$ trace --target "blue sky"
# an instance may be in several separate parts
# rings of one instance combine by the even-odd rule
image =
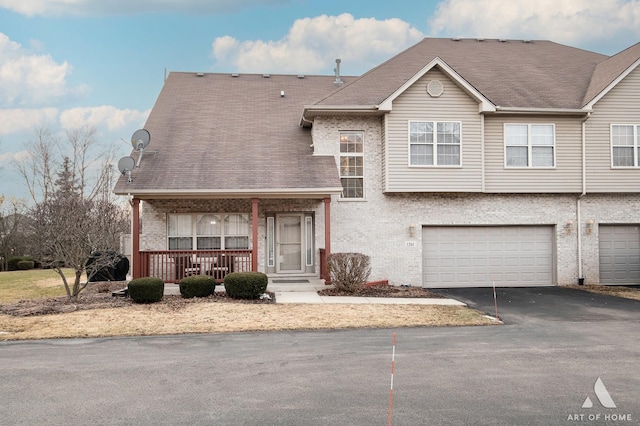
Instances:
[[[182,71],[332,74],[335,58],[341,57],[343,74],[358,75],[425,37],[462,37],[546,39],[610,55],[640,41],[640,0],[421,0],[352,0],[346,1],[314,0],[0,0],[0,194],[25,198],[25,190],[12,165],[29,155],[23,143],[34,138],[36,127],[47,128],[64,140],[64,130],[85,125],[95,126],[99,144],[116,150],[116,159],[129,153],[129,147],[122,139],[129,140],[133,131],[142,127],[161,88],[165,71]]]

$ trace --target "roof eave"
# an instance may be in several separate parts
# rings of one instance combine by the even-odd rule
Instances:
[[[382,113],[376,105],[308,105],[303,108],[302,114],[299,125],[303,127],[311,127],[314,118],[320,115],[337,114],[343,114],[348,113],[364,115],[379,115]]]
[[[586,115],[593,111],[589,108],[544,108],[522,107],[506,107],[496,106],[495,109],[494,114],[510,114],[533,115]]]
[[[164,189],[136,189],[116,188],[113,192],[117,195],[131,196],[136,198],[145,199],[192,199],[197,198],[218,199],[241,198],[322,198],[334,195],[338,195],[342,193],[343,187],[325,187],[323,188],[281,188],[259,189],[192,189],[186,190]]]

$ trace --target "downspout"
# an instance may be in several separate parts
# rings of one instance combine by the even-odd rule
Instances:
[[[590,117],[591,113],[589,111],[581,123],[582,131],[582,191],[576,200],[576,223],[578,262],[578,284],[583,286],[584,282],[582,254],[582,236],[581,199],[587,194],[586,177],[586,122]]]

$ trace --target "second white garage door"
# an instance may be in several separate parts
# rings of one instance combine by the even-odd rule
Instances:
[[[599,247],[600,284],[611,285],[627,285],[631,284],[635,285],[640,284],[640,226],[636,225],[599,225]]]
[[[423,286],[431,288],[460,287],[479,287],[492,286],[495,281],[495,286],[547,286],[554,285],[554,257],[553,242],[554,228],[550,226],[453,226],[449,227],[423,227]]]

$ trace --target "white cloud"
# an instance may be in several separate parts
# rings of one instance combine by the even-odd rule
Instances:
[[[58,109],[54,108],[45,108],[41,109],[0,109],[0,135],[4,135],[26,131],[30,131],[38,126],[47,127],[56,122],[58,117]]]
[[[141,13],[161,13],[172,12],[198,14],[209,14],[233,12],[256,6],[280,5],[290,3],[291,0],[161,0],[27,0],[0,0],[0,6],[18,13],[29,16],[42,15],[87,15],[91,16],[114,15],[125,15]]]
[[[150,111],[141,111],[129,109],[118,109],[112,106],[100,106],[96,107],[79,107],[63,111],[60,116],[60,123],[64,129],[68,129],[81,127],[87,125],[108,130],[110,132],[122,130],[134,125],[142,125],[147,118]]]
[[[67,78],[70,74],[72,69],[68,62],[56,63],[50,55],[39,55],[33,54],[23,48],[20,44],[10,40],[5,34],[0,33],[0,106],[9,107],[19,107],[27,105],[48,105],[55,101],[70,95],[78,95],[86,91],[86,87],[70,88],[67,84]]]
[[[508,1],[498,0],[444,0],[438,7],[430,22],[432,36],[441,36],[532,39],[544,39],[577,46],[595,43],[601,45],[616,43],[625,48],[640,36],[640,1],[636,0],[512,0]]]
[[[212,42],[212,53],[216,61],[216,68],[230,68],[242,72],[326,72],[331,71],[335,58],[344,58],[343,65],[344,69],[358,74],[421,39],[424,35],[409,24],[399,19],[377,20],[373,18],[355,19],[352,15],[344,13],[338,16],[321,16],[296,20],[285,37],[276,41],[240,41],[230,36],[219,37]]]

